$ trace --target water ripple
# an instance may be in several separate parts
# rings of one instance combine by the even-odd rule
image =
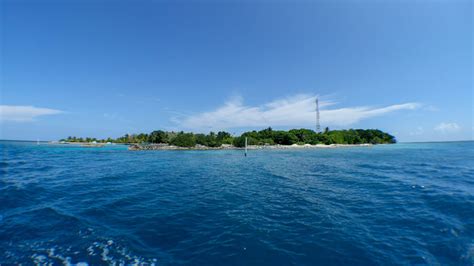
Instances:
[[[247,158],[239,151],[178,151],[128,152],[125,147],[87,148],[0,142],[4,157],[0,165],[0,264],[11,264],[144,265],[243,265],[306,265],[323,264],[346,265],[418,264],[441,265],[474,265],[474,143],[403,144],[347,149],[251,151]]]

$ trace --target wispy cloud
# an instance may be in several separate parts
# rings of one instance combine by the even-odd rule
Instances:
[[[227,102],[222,106],[213,111],[200,113],[175,120],[180,127],[194,129],[210,129],[215,130],[222,129],[246,127],[287,126],[312,126],[315,122],[315,100],[317,96],[313,95],[297,95],[292,97],[277,100],[258,106],[249,106],[244,104],[242,97],[237,97]],[[409,103],[399,104],[382,107],[376,107],[364,106],[341,108],[330,108],[337,103],[330,101],[320,101],[321,124],[333,126],[347,126],[368,118],[379,116],[400,110],[412,110],[421,106],[417,103]]]
[[[408,134],[411,136],[418,136],[423,135],[424,131],[423,127],[419,126],[416,129]]]
[[[460,131],[461,127],[456,123],[450,122],[443,122],[435,126],[434,130],[439,132],[442,133],[452,133]]]
[[[64,112],[60,110],[46,108],[42,108],[31,106],[24,106],[4,105],[0,105],[0,121],[15,121],[20,122],[33,121],[37,117],[41,116],[59,114]]]

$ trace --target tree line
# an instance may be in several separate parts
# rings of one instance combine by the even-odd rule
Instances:
[[[284,145],[300,144],[298,145],[309,144],[324,144],[328,145],[333,144],[362,144],[366,143],[377,144],[383,144],[396,143],[395,137],[380,130],[374,129],[360,129],[338,130],[330,130],[327,128],[322,132],[319,133],[308,129],[292,129],[288,131],[278,130],[273,130],[271,127],[263,130],[246,132],[240,136],[235,138],[233,144],[236,146],[241,147],[245,145],[245,137],[247,137],[248,145],[273,145],[277,144]]]
[[[282,145],[303,144],[362,144],[366,143],[377,144],[383,144],[396,143],[395,137],[387,133],[377,129],[360,129],[338,130],[330,130],[327,128],[322,132],[317,132],[307,129],[292,129],[288,131],[280,130],[274,130],[270,127],[259,131],[252,131],[246,132],[238,136],[233,136],[229,133],[224,131],[214,132],[206,134],[183,132],[171,132],[159,130],[154,131],[148,134],[144,133],[136,134],[127,134],[121,137],[115,139],[109,138],[105,139],[68,137],[67,139],[63,139],[60,141],[75,142],[121,143],[125,144],[132,143],[146,143],[167,144],[182,147],[193,147],[197,145],[201,145],[209,147],[219,147],[224,144],[233,145],[237,147],[244,147],[246,137],[249,145],[274,145],[278,144]]]

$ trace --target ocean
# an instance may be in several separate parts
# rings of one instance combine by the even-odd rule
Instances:
[[[413,143],[329,149],[251,150],[246,158],[241,151],[128,151],[125,146],[113,145],[102,148],[86,148],[67,145],[49,145],[44,143],[0,141],[0,264],[55,265],[268,265],[474,265],[474,142]]]

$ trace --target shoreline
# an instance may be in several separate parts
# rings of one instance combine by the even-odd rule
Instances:
[[[51,141],[46,144],[53,145],[60,145],[96,148],[100,148],[108,146],[123,145],[128,147],[127,149],[131,151],[154,150],[244,150],[246,147],[238,147],[227,144],[217,147],[210,147],[202,145],[197,145],[193,147],[183,147],[166,144],[149,144],[127,143],[99,143],[77,142],[61,142]],[[288,145],[283,145],[279,144],[273,145],[248,145],[247,150],[275,150],[298,149],[326,149],[337,148],[360,147],[370,147],[376,145],[369,143],[363,143],[361,144],[328,144],[330,145],[322,144],[306,144],[300,145],[296,144]],[[380,146],[384,144],[376,144]]]
[[[244,150],[246,147],[238,147],[230,145],[225,145],[218,147],[197,146],[193,147],[181,147],[172,145],[162,144],[129,144],[128,150],[134,151],[149,150]],[[313,145],[309,144],[299,145],[295,144],[291,145],[251,145],[247,146],[247,150],[263,150],[267,149],[272,150],[295,149],[316,149],[320,148],[324,149],[333,148],[359,147],[370,147],[374,144],[364,143],[366,144],[332,144],[328,145],[322,144],[317,144]]]

